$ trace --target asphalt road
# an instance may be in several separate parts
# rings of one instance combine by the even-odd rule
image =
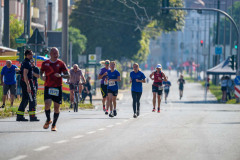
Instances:
[[[177,81],[175,73],[168,74],[173,87],[170,89],[169,102],[161,104],[161,113],[151,113],[152,103],[151,84],[144,84],[144,92],[141,99],[141,116],[133,120],[132,101],[130,91],[126,91],[122,99],[117,102],[118,109],[118,113],[117,117],[111,118],[105,115],[100,106],[93,110],[80,110],[78,113],[62,111],[57,125],[58,131],[54,132],[42,129],[44,123],[46,119],[44,114],[39,114],[40,122],[16,122],[14,118],[0,119],[0,160],[22,160],[46,160],[50,159],[61,160],[92,160],[101,159],[132,160],[139,159],[144,160],[148,159],[165,160],[240,160],[240,106],[235,105],[217,104],[215,98],[210,94],[208,94],[208,101],[204,102],[204,90],[199,84],[191,83],[186,84],[182,100],[179,100]],[[94,103],[99,104],[99,102]]]

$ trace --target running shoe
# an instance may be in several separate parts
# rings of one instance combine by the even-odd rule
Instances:
[[[105,115],[108,115],[108,110],[106,110],[105,113]]]
[[[37,119],[37,117],[30,117],[30,122],[39,121],[41,120]]]
[[[106,110],[104,105],[103,107],[103,111],[105,111]]]
[[[117,116],[117,111],[115,109],[113,112],[114,116]]]
[[[57,130],[56,126],[52,126],[51,131],[57,131]]]
[[[26,117],[20,116],[17,115],[16,121],[28,121],[28,119],[24,118]]]
[[[159,107],[157,112],[160,113],[160,109]]]
[[[114,117],[113,113],[111,112],[109,115],[109,117]]]
[[[153,108],[152,112],[155,112],[155,108]]]
[[[5,104],[4,104],[0,107],[3,108],[5,107]]]
[[[44,129],[48,129],[50,124],[52,123],[51,119],[50,121],[46,121],[43,127]]]
[[[137,114],[135,113],[134,112],[133,118],[137,118]]]

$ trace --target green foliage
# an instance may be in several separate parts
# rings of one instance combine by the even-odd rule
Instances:
[[[81,33],[79,29],[71,27],[69,27],[69,42],[72,42],[73,47],[72,50],[72,56],[73,56],[72,58],[74,63],[78,63],[78,55],[80,55],[86,50],[87,38],[83,35]],[[60,31],[63,29],[58,29],[58,31]]]
[[[95,53],[95,48],[101,46],[103,51],[102,58],[115,59],[120,60],[124,57],[130,59],[140,62],[145,61],[149,52],[149,40],[161,34],[161,31],[166,31],[179,30],[183,25],[184,11],[175,11],[171,10],[168,15],[163,15],[159,9],[162,5],[162,0],[147,1],[145,0],[138,0],[138,5],[146,8],[147,15],[144,10],[129,0],[126,0],[127,6],[123,4],[124,0],[79,0],[76,5],[70,17],[70,25],[74,27],[79,28],[82,32],[87,37],[88,41],[86,52],[89,53]],[[174,6],[179,7],[183,6],[182,0],[170,0],[170,6]],[[136,16],[134,10],[128,7],[134,7],[135,10],[138,16]]]
[[[10,15],[10,46],[11,48],[15,48],[16,49],[18,47],[22,46],[22,44],[17,44],[15,41],[15,39],[19,37],[24,31],[24,25],[23,21],[20,21],[15,18],[14,15]]]

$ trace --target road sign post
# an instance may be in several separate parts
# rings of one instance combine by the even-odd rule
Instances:
[[[26,43],[26,39],[24,38],[16,38],[15,41],[17,43],[21,43],[25,44]]]

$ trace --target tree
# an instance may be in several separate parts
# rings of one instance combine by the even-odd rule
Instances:
[[[163,15],[159,9],[162,4],[162,0],[149,1],[143,0],[138,0],[138,3],[133,0],[79,0],[76,5],[70,17],[70,25],[81,30],[83,34],[87,37],[88,41],[86,53],[94,53],[96,47],[101,46],[103,51],[102,58],[104,59],[121,60],[122,57],[140,62],[146,60],[149,50],[149,40],[164,31],[180,30],[183,25],[184,11],[170,11],[168,15]],[[183,5],[181,0],[170,0],[172,6],[179,7]],[[145,7],[146,11],[141,7]]]
[[[72,42],[72,59],[74,63],[78,63],[78,55],[80,55],[86,50],[87,38],[83,35],[81,33],[79,29],[71,27],[69,27],[69,42]],[[63,29],[59,29],[56,31],[60,31]]]
[[[15,15],[10,15],[10,22],[9,20],[10,24],[10,46],[11,48],[15,48],[16,49],[18,47],[22,46],[22,44],[17,44],[15,41],[15,39],[19,37],[24,31],[24,25],[22,21],[17,20],[14,16]]]

